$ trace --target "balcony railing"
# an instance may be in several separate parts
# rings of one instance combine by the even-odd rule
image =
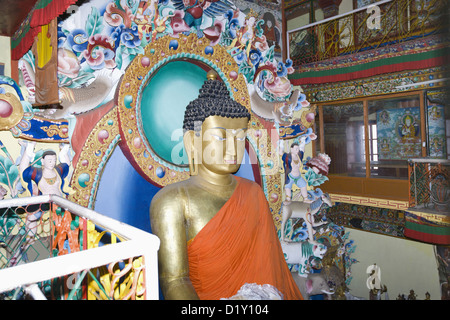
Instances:
[[[22,299],[30,296],[35,299],[75,300],[142,299],[159,299],[157,259],[157,252],[159,248],[159,239],[151,234],[120,222],[78,205],[58,196],[45,195],[35,197],[4,200],[0,202],[0,300]]]
[[[321,61],[336,57],[360,52],[402,42],[429,35],[447,31],[448,17],[447,0],[384,0],[369,6],[357,9],[345,14],[330,18],[289,31],[287,35],[288,48],[288,56],[293,62],[294,68],[309,63]]]
[[[450,160],[438,159],[419,158],[409,160],[409,187],[410,195],[409,200],[411,208],[416,209],[434,212],[439,214],[450,215]]]

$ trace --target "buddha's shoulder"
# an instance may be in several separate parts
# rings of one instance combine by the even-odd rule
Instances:
[[[250,180],[246,178],[241,177],[237,177],[237,179],[241,188],[250,192],[257,192],[262,191],[261,185],[252,180]]]
[[[242,184],[254,186],[258,186],[260,185],[256,182],[252,180],[242,177],[240,177],[236,176],[236,178],[240,184]]]
[[[186,181],[179,181],[181,182],[176,182],[163,187],[155,194],[154,199],[157,198],[172,196],[176,196],[179,195],[186,186],[187,185]]]
[[[156,193],[152,199],[152,203],[158,201],[173,201],[174,199],[178,200],[182,200],[187,194],[189,189],[196,188],[189,179],[177,182],[165,186]]]
[[[180,193],[180,183],[178,182],[163,187],[154,195],[151,201],[150,208],[150,212],[152,217],[156,217],[161,215],[165,215],[169,212],[176,212],[180,211],[183,206],[179,201],[183,202],[183,198]]]

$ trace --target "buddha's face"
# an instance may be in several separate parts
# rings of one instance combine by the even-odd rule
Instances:
[[[411,119],[408,117],[405,118],[405,123],[408,128],[411,124]]]
[[[199,166],[202,166],[208,170],[218,174],[226,174],[235,173],[239,168],[243,158],[245,150],[245,141],[248,125],[248,118],[229,118],[218,116],[210,116],[203,121],[202,126],[202,140],[201,147],[202,157]]]

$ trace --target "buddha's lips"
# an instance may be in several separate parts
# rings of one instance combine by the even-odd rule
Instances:
[[[227,164],[237,164],[237,162],[234,158],[234,160],[225,160],[223,161]]]

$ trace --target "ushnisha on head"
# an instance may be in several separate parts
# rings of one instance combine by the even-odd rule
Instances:
[[[217,80],[213,72],[209,72],[207,78],[200,90],[198,98],[190,102],[186,109],[183,126],[184,132],[184,143],[188,156],[191,175],[197,175],[199,169],[220,174],[227,174],[236,172],[239,168],[245,149],[245,140],[250,114],[246,108],[231,98],[228,90],[225,84],[221,81]]]
[[[231,98],[228,90],[225,84],[221,81],[216,79],[217,75],[213,70],[207,73],[207,78],[200,90],[198,98],[190,102],[186,109],[184,118],[183,127],[184,131],[191,130],[195,130],[198,126],[197,121],[201,125],[208,116],[218,116],[230,118],[245,118],[250,119],[250,114],[246,108]]]

